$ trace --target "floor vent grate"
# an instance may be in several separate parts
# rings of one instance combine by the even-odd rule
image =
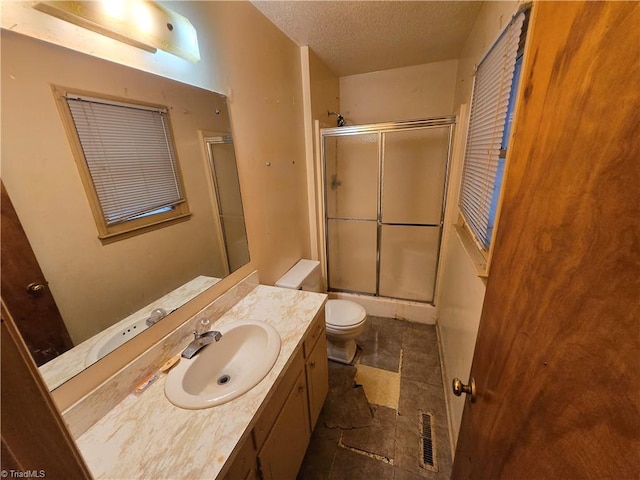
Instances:
[[[433,413],[419,411],[420,432],[419,432],[421,452],[420,461],[419,463],[421,468],[432,471],[437,472],[438,470],[436,450],[435,422]]]

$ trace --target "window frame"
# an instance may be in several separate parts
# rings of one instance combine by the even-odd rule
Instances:
[[[171,107],[111,95],[52,85],[52,90],[72,152],[98,232],[98,237],[103,244],[110,243],[188,220],[192,215],[189,209],[185,185],[181,170],[177,146],[169,112]],[[180,183],[184,199],[169,211],[142,216],[118,223],[108,224],[103,213],[103,209],[93,182],[71,111],[67,101],[67,95],[87,97],[103,100],[107,103],[117,103],[167,111],[167,128],[173,140],[173,151],[176,167],[176,178]]]
[[[459,196],[457,204],[458,214],[458,220],[454,227],[460,239],[472,262],[478,276],[487,279],[495,244],[495,238],[499,223],[503,200],[504,184],[508,171],[511,148],[503,149],[501,144],[499,158],[503,158],[504,162],[497,200],[489,247],[485,248],[469,224],[462,211],[460,204],[460,197],[462,193],[462,186],[467,147],[467,143],[471,121],[472,102],[475,89],[475,72],[467,121],[467,127],[464,142],[464,149],[462,153],[462,160]],[[523,59],[520,68],[517,88],[513,108],[511,125],[507,132],[507,126],[509,122],[509,110],[505,119],[505,130],[507,134],[506,145],[510,145],[514,132],[523,93],[520,87],[528,69],[526,62],[528,44],[525,39],[530,28],[532,5],[526,5],[514,13],[510,20],[499,33],[486,51],[480,58],[478,65],[482,62],[518,16],[523,13],[524,19],[519,43],[524,45],[519,45],[514,62],[514,67],[519,58]]]

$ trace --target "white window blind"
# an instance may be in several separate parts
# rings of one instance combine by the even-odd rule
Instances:
[[[102,210],[106,224],[113,225],[163,209],[170,209],[184,201],[183,189],[180,180],[166,111],[148,107],[77,96],[68,95],[66,99],[70,109],[84,155]]]
[[[526,13],[522,12],[516,15],[477,67],[474,84],[466,149],[459,205],[465,221],[483,250],[488,250],[491,242],[492,228],[490,221],[490,209],[496,181],[501,145],[503,138],[520,38]]]

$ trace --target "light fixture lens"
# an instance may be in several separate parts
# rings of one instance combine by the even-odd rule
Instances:
[[[149,52],[155,54],[158,48],[194,63],[200,60],[197,35],[194,27],[187,18],[153,1],[141,0],[77,0],[73,1],[58,0],[54,1],[37,1],[33,8],[63,20]]]
[[[102,0],[101,3],[104,14],[110,17],[117,19],[123,19],[125,15],[126,9],[126,0]]]
[[[196,30],[193,27],[192,29],[188,29],[189,38],[190,38],[191,45],[195,50],[196,52],[199,51],[199,47],[198,43]]]
[[[148,7],[145,3],[141,2],[135,2],[132,6],[132,12],[135,23],[138,29],[142,32],[147,33],[151,33],[153,25],[151,14]]]

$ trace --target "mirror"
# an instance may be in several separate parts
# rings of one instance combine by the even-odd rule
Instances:
[[[2,181],[11,202],[3,202],[2,241],[2,294],[5,301],[51,390],[95,362],[249,261],[249,254],[226,97],[222,95],[2,30],[1,46],[2,100]],[[89,96],[166,107],[189,211],[185,217],[108,242],[101,242],[78,166],[56,92],[79,91]],[[44,279],[31,278],[27,268],[17,263],[27,253],[12,244],[18,238],[8,229],[22,227]],[[47,309],[32,310],[50,295],[61,315],[60,330],[56,329]],[[15,226],[4,217],[12,203],[15,213]],[[63,347],[46,346],[53,336]],[[37,336],[46,337],[44,346],[38,344]]]

